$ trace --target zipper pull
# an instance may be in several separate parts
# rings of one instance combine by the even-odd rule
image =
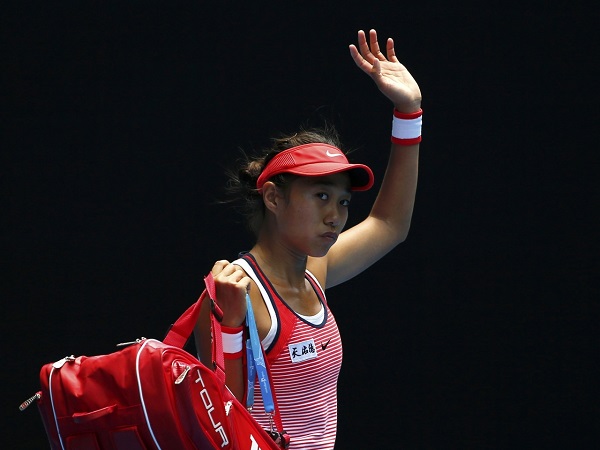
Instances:
[[[23,411],[31,405],[34,401],[39,400],[41,399],[42,393],[43,392],[39,391],[36,394],[26,400],[19,406],[19,411]]]
[[[140,337],[142,338],[137,339],[134,341],[119,343],[115,346],[120,347],[125,347],[136,344],[140,343],[146,339],[145,337]]]
[[[186,366],[186,368],[184,370],[178,377],[175,381],[174,383],[177,385],[183,382],[187,374],[191,369],[191,366]]]
[[[56,369],[60,369],[66,362],[74,361],[76,358],[72,355],[65,357],[60,360],[53,363],[53,367]]]

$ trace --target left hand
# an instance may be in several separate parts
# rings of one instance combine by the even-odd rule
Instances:
[[[351,44],[349,48],[352,57],[359,68],[373,79],[381,92],[392,101],[397,110],[404,113],[411,113],[420,109],[422,96],[418,85],[405,66],[400,63],[395,54],[393,39],[388,38],[386,45],[386,56],[381,52],[377,38],[376,31],[372,29],[369,33],[369,44],[367,42],[364,30],[358,30],[358,48]]]

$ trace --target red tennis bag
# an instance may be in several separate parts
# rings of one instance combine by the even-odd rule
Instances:
[[[163,341],[141,338],[111,355],[68,357],[54,363],[45,364],[40,372],[41,391],[22,405],[21,410],[36,400],[52,450],[190,450],[194,449],[271,450],[285,448],[289,441],[280,428],[271,434],[264,430],[226,387],[220,325],[217,319],[219,312],[215,299],[214,282],[210,273],[205,280],[206,288],[198,300],[176,321]],[[202,302],[207,297],[212,303],[213,358],[217,369],[211,370],[182,348],[192,333]],[[281,418],[275,411],[275,424],[281,425]]]

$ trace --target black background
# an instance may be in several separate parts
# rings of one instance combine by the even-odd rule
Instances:
[[[327,292],[344,340],[345,357],[339,385],[339,449],[589,448],[598,443],[598,287],[598,141],[598,7],[591,2],[523,2],[512,5],[505,2],[314,2],[131,2],[15,2],[1,14],[3,43],[2,250],[3,361],[3,448],[34,449],[49,447],[36,408],[20,413],[16,407],[39,388],[40,365],[68,355],[112,353],[115,344],[142,336],[161,338],[169,325],[201,293],[203,277],[216,259],[232,259],[252,243],[236,213],[216,203],[239,149],[259,148],[273,134],[325,119],[336,124],[353,160],[368,163],[381,181],[389,147],[391,105],[351,60],[347,46],[355,42],[357,29],[377,28],[381,39],[394,37],[398,54],[420,84],[425,112],[419,187],[411,232],[407,241],[359,277]],[[355,195],[349,224],[362,220],[375,196],[376,191]]]

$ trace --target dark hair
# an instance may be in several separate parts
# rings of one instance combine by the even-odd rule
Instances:
[[[292,135],[282,135],[271,139],[271,145],[265,148],[256,156],[251,157],[243,151],[239,169],[228,173],[229,179],[226,187],[226,191],[229,197],[229,202],[239,203],[239,209],[246,219],[249,229],[257,236],[265,214],[265,206],[261,196],[256,187],[256,182],[264,168],[275,155],[284,150],[304,144],[315,143],[325,143],[341,149],[340,137],[333,125],[327,124],[322,127],[314,128],[302,128]],[[282,189],[286,189],[289,184],[296,176],[283,173],[269,179]]]

